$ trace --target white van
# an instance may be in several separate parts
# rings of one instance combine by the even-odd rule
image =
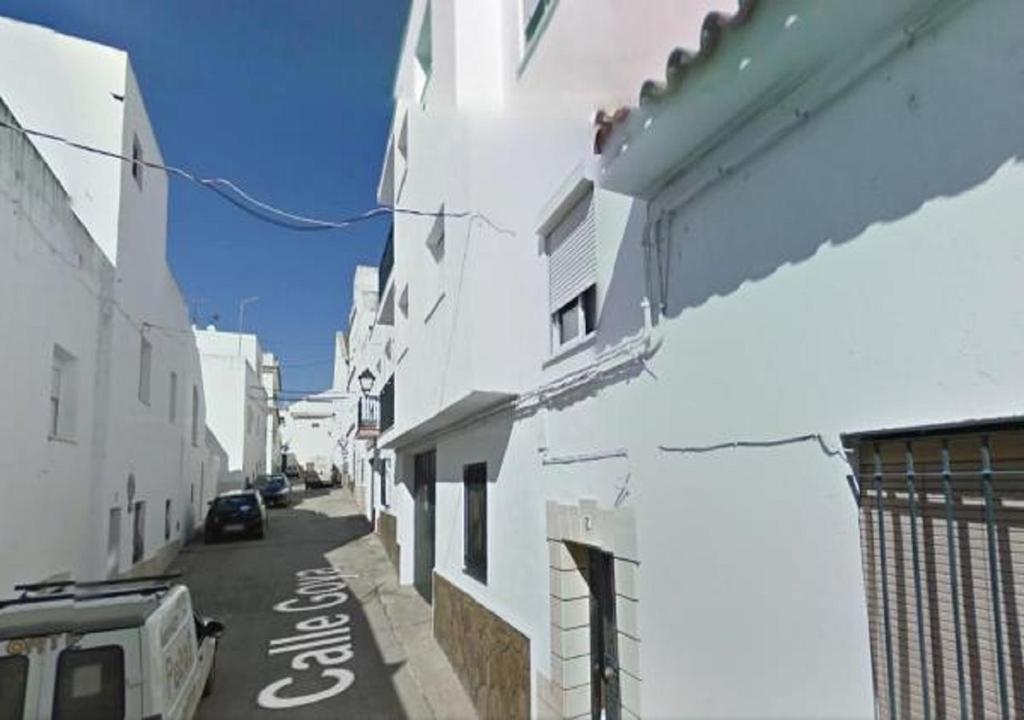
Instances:
[[[134,720],[143,718],[184,719],[193,717],[201,698],[211,689],[217,639],[224,627],[218,622],[195,615],[187,587],[168,583],[166,577],[94,583],[45,583],[17,586],[22,596],[0,603],[0,720],[119,718]]]

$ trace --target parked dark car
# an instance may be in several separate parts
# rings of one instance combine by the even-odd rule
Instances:
[[[317,488],[316,489],[325,487],[325,483],[318,472],[312,468],[307,468],[302,470],[301,477],[305,487],[309,489]]]
[[[212,501],[206,517],[204,537],[207,543],[232,535],[245,535],[263,538],[269,525],[265,505],[258,491],[250,489],[229,491],[219,495]]]
[[[295,480],[299,480],[301,477],[301,469],[296,465],[288,465],[284,470],[284,474],[290,479]]]
[[[292,487],[290,482],[284,474],[275,473],[270,475],[261,475],[256,478],[255,486],[267,507],[278,506],[288,506],[291,502]]]

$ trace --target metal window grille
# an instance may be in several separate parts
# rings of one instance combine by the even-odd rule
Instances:
[[[1024,717],[1024,669],[1020,615],[1024,602],[1024,423],[999,423],[892,433],[877,433],[845,438],[855,452],[860,501],[861,540],[878,718],[939,718]]]

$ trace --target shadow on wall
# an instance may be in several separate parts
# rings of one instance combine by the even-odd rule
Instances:
[[[699,211],[682,210],[674,218],[666,315],[672,318],[713,298],[734,293],[744,282],[765,279],[782,266],[810,259],[824,244],[841,245],[857,238],[870,226],[910,216],[930,200],[958,195],[983,183],[1007,162],[1019,162],[1024,145],[1020,121],[1024,114],[1024,95],[1020,91],[1024,68],[1024,48],[1019,41],[1019,28],[1024,26],[1024,7],[1019,3],[995,3],[971,7],[947,25],[920,38],[915,45],[764,154],[698,199]],[[639,252],[639,242],[629,242],[631,252]]]
[[[642,241],[647,214],[646,203],[641,201],[633,201],[627,221],[601,305],[599,321],[597,325],[595,348],[598,353],[641,331],[644,324],[644,316],[641,304],[648,291],[645,285],[645,274]]]

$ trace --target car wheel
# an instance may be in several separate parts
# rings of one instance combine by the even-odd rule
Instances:
[[[215,534],[208,532],[204,532],[204,544],[211,544],[215,542],[216,538]]]
[[[203,688],[202,695],[205,698],[210,696],[214,690],[215,682],[216,660],[216,652],[214,655],[206,682]]]

